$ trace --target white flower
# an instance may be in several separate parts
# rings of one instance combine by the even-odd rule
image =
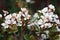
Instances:
[[[60,20],[56,19],[55,18],[55,22],[58,24],[60,24]]]
[[[13,13],[12,16],[15,17],[18,15],[15,13]]]
[[[4,14],[5,17],[7,14]]]
[[[59,26],[56,26],[58,32],[59,31],[60,33],[60,29]]]
[[[50,21],[48,20],[50,19],[47,18],[43,19],[43,21],[44,23]]]
[[[25,17],[24,20],[27,20]]]
[[[4,16],[7,16],[5,15],[9,14],[9,12],[4,10],[1,10],[4,12]]]
[[[10,26],[5,23],[0,24],[5,28],[5,29],[9,27]]]
[[[22,23],[17,23],[17,26],[22,26]]]
[[[16,24],[16,21],[11,22],[14,24]]]
[[[24,17],[25,17],[25,14],[22,13],[21,15]]]
[[[53,26],[52,25],[51,23],[46,23],[44,24],[45,28],[49,28]]]
[[[55,18],[59,18],[58,15],[55,14],[54,16]]]
[[[42,28],[45,26],[43,25],[39,26]]]
[[[15,18],[11,18],[11,22],[15,21]]]
[[[36,13],[32,16],[38,18],[39,18],[39,17],[38,13]]]
[[[8,15],[4,18],[7,19],[11,19],[12,17],[11,13],[10,15]]]
[[[47,6],[50,8],[51,9],[56,8],[51,4]]]
[[[2,11],[6,14],[8,14],[10,12],[3,10]]]
[[[43,16],[39,16],[43,19],[46,18],[42,15]]]
[[[49,8],[54,10],[55,12],[55,7],[51,4],[47,6],[49,7]]]
[[[22,21],[18,20],[17,19],[18,24],[17,22],[17,26],[22,26]]]
[[[47,30],[43,32],[47,33],[45,34],[49,34],[49,31]]]
[[[2,18],[2,14],[0,14],[0,18]]]
[[[7,25],[3,27],[5,28],[5,29],[9,27],[9,25]]]
[[[16,19],[20,18],[21,16],[21,14],[17,14]]]
[[[43,8],[42,11],[41,9],[42,13],[48,12],[48,7]]]
[[[26,18],[26,19],[30,19],[31,15],[28,15]]]
[[[39,10],[36,12],[43,13],[41,12],[43,11]]]
[[[6,25],[7,24],[11,24],[11,20],[5,20]]]
[[[7,24],[3,23],[0,25],[4,26]]]
[[[34,25],[34,23],[32,23],[28,25],[29,27]]]
[[[41,34],[42,39],[46,39],[46,35],[45,34]]]
[[[16,22],[21,23],[23,22],[19,20]]]
[[[25,8],[21,8],[22,13],[23,12],[26,12],[28,10]]]
[[[28,3],[32,0],[24,0]]]
[[[17,21],[18,22],[22,19],[20,18],[18,18]]]
[[[38,26],[39,25],[43,24],[43,20],[41,19],[37,21]]]

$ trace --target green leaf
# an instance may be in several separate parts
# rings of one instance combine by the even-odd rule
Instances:
[[[50,32],[57,32],[56,26],[55,28],[54,26],[50,28]]]
[[[27,33],[25,36],[24,34],[24,39],[27,40],[31,40],[29,35]]]
[[[31,40],[36,40],[35,36],[36,37],[37,36],[32,35],[30,36]]]
[[[16,25],[14,25],[10,28],[9,33],[15,33],[19,30],[18,29]]]
[[[12,40],[14,39],[10,36],[6,38],[8,38],[8,40]]]

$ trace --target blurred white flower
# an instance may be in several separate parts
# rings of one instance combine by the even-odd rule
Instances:
[[[5,29],[9,27],[9,25],[7,25],[3,27],[5,28]]]
[[[17,26],[22,26],[22,23],[17,23]]]
[[[6,16],[5,19],[11,19],[12,17],[12,15],[10,14]]]
[[[15,17],[15,19],[17,15],[18,14],[14,13],[13,12],[12,17]]]
[[[14,24],[16,24],[16,21],[11,22]]]
[[[25,8],[21,8],[21,11],[24,12],[29,11]]]
[[[46,37],[47,39],[46,34],[41,34],[41,38],[44,39],[46,39]]]
[[[43,11],[39,10],[36,12],[43,13],[41,12]]]
[[[16,24],[16,20],[13,18],[12,17],[11,22],[12,24]]]
[[[10,26],[5,23],[0,24],[5,28],[3,29],[5,29],[9,27]]]
[[[0,18],[2,18],[2,14],[0,14]]]
[[[49,34],[49,30],[47,30],[43,32],[47,33],[45,34]]]
[[[55,18],[59,18],[57,14],[54,15]]]
[[[58,24],[60,24],[60,20],[56,19],[55,18],[55,22]]]
[[[24,18],[24,20],[27,20],[27,18]]]
[[[60,26],[56,26],[58,32],[59,31],[60,33]]]
[[[9,14],[9,12],[4,10],[1,10],[4,12],[4,16],[7,16],[5,15]]]
[[[24,0],[28,3],[32,0]]]
[[[8,14],[10,12],[3,10],[2,11],[6,14]]]
[[[16,19],[21,18],[21,14],[17,14]]]
[[[49,7],[49,8],[54,10],[55,12],[55,7],[51,4],[47,6]]]
[[[55,7],[51,4],[47,6],[51,9],[54,9]]]
[[[39,26],[42,28],[45,26],[43,25]]]
[[[38,18],[39,18],[39,17],[38,13],[36,13],[32,16]]]
[[[5,20],[6,25],[7,24],[11,24],[11,20]]]
[[[9,12],[4,10],[2,10],[4,14],[5,17],[7,14],[9,14]]]
[[[39,25],[43,24],[43,20],[41,19],[37,21],[38,26]]]
[[[30,26],[29,27],[34,25],[34,23],[32,23],[26,26]]]
[[[46,18],[42,15],[43,16],[39,16],[43,19]]]
[[[15,21],[15,18],[11,18],[11,20],[10,18],[11,22]]]
[[[4,26],[7,24],[3,23],[0,25]]]
[[[42,11],[41,9],[42,13],[48,12],[48,7],[43,8]]]
[[[44,26],[46,28],[48,28],[52,27],[52,24],[50,23],[45,23]]]
[[[27,19],[30,19],[31,15],[28,15]]]

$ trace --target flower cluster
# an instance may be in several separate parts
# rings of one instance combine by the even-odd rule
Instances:
[[[14,31],[14,34],[16,30],[18,30],[18,29],[16,29],[16,28],[21,27],[22,28],[21,31],[24,31],[25,32],[25,29],[29,30],[30,35],[32,32],[34,32],[34,34],[36,34],[37,36],[41,36],[41,40],[45,40],[50,37],[49,34],[53,30],[54,32],[56,32],[55,29],[57,29],[57,32],[60,32],[60,21],[59,18],[57,14],[54,14],[55,11],[55,6],[52,5],[52,4],[48,5],[49,6],[42,9],[42,10],[38,10],[37,13],[34,13],[34,15],[30,15],[28,9],[25,8],[21,8],[21,11],[18,12],[18,13],[12,13],[12,14],[9,14],[10,13],[4,10],[2,10],[3,11],[4,15],[2,15],[0,14],[0,19],[3,19],[3,22],[1,24],[3,26],[4,29],[12,29],[11,31],[9,30],[10,32],[13,32]],[[30,0],[27,1],[27,0],[26,1],[29,2]],[[54,29],[54,28],[56,28]],[[14,29],[15,28],[15,29]],[[28,28],[28,29],[27,28]],[[20,34],[20,33],[19,34]],[[39,40],[40,40],[40,39]]]
[[[51,4],[49,5],[47,5],[49,6],[42,9],[43,10],[38,10],[38,13],[35,13],[33,17],[35,19],[31,20],[33,23],[31,23],[27,26],[30,28],[30,26],[35,25],[40,29],[41,28],[52,28],[50,27],[54,26],[58,29],[56,30],[60,31],[59,26],[60,26],[60,22],[59,18],[57,14],[54,14],[55,10],[55,7]],[[41,14],[40,16],[38,15]],[[56,27],[56,26],[57,26],[58,27]]]
[[[30,19],[31,15],[28,14],[28,10],[25,8],[21,8],[21,12],[20,10],[19,13],[16,13],[10,14],[6,11],[3,10],[4,14],[5,17],[4,16],[5,21],[4,19],[4,23],[1,24],[5,29],[11,27],[12,25],[21,26],[22,26],[22,16],[24,21],[25,20]],[[0,15],[1,17],[3,16],[1,15]],[[10,15],[7,15],[8,14]]]

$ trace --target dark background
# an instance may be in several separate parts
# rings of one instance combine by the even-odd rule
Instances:
[[[34,4],[30,4],[29,7],[35,12],[38,10],[43,8],[50,4],[53,4],[56,8],[56,12],[54,13],[58,13],[56,14],[60,15],[60,0],[33,0],[36,2]],[[17,5],[16,4],[16,0],[0,0],[0,10],[6,10],[10,12],[14,12],[19,11],[19,9]]]

